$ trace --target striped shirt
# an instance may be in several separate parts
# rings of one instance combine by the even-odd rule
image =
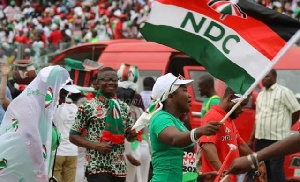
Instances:
[[[296,111],[300,110],[300,106],[292,91],[285,87],[275,83],[267,90],[264,88],[259,94],[256,101],[256,113],[255,120],[256,118],[255,127],[255,138],[258,139],[277,140],[281,140],[289,136],[292,123],[292,113],[296,112]]]

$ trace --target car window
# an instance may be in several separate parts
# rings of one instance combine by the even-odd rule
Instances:
[[[194,79],[194,82],[192,83],[193,91],[195,95],[195,100],[199,102],[203,102],[206,98],[205,96],[201,96],[199,92],[198,85],[199,78],[210,73],[206,72],[208,71],[202,70],[189,70],[189,72],[190,78]]]
[[[148,77],[152,77],[156,80],[158,77],[162,75],[162,71],[154,70],[156,71],[152,70],[139,70],[138,88],[138,93],[142,91],[143,89],[143,82],[144,78]]]
[[[298,100],[299,102],[300,100],[300,86],[299,82],[300,74],[300,70],[277,70],[277,83],[282,85],[288,88],[293,91],[293,92]]]

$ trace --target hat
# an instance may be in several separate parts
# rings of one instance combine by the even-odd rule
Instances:
[[[10,4],[12,6],[16,5],[15,4],[15,1],[11,1]]]
[[[66,85],[62,87],[64,88],[62,89],[64,89],[69,92],[72,93],[78,93],[81,91],[79,90],[73,85]]]
[[[58,25],[54,23],[51,25],[51,30],[56,30],[58,27]]]
[[[118,17],[122,14],[120,10],[119,9],[117,10],[112,14],[117,17]]]
[[[130,81],[134,83],[136,83],[138,81],[139,75],[138,67],[134,65],[132,65],[125,63],[121,63],[119,70],[117,72],[118,77],[120,81]]]
[[[173,85],[177,85],[177,86],[181,85],[185,85],[189,84],[193,82],[193,80],[187,80],[181,79],[177,77],[175,77],[172,73],[168,73],[168,74],[162,76],[158,78],[156,82],[153,87],[152,92],[152,96],[153,100],[157,100],[162,98],[162,96],[168,92],[172,86]],[[173,91],[175,91],[174,89]]]

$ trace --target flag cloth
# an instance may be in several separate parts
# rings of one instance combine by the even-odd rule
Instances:
[[[67,83],[71,81],[68,71],[60,66],[50,66],[42,69],[34,80],[27,86],[23,92],[10,103],[3,119],[0,129],[0,181],[7,182],[48,182],[49,172],[51,172],[52,163],[51,158],[53,159],[51,147],[52,143],[52,124],[53,116],[58,104],[60,89]]]
[[[256,82],[260,81],[263,77],[272,67],[275,63],[274,58],[283,52],[284,48],[287,49],[288,42],[294,40],[293,35],[298,34],[300,27],[300,23],[296,20],[265,7],[246,0],[233,1],[217,0],[191,0],[187,1],[177,0],[157,0],[153,5],[149,18],[142,29],[141,32],[146,40],[160,43],[181,51],[192,57],[202,65],[214,76],[222,80],[233,89],[237,93],[243,94]]]

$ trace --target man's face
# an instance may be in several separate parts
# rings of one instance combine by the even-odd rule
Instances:
[[[200,93],[201,96],[205,96],[208,95],[208,85],[203,82],[204,81],[200,79],[198,83],[198,89]]]
[[[235,119],[243,112],[245,107],[247,104],[249,100],[249,98],[245,98],[247,99],[244,99],[241,103],[232,113],[229,117],[231,118],[229,119]],[[228,111],[227,112],[236,104],[234,103],[233,102],[230,106]]]
[[[118,85],[118,77],[116,71],[106,71],[102,73],[101,73],[98,78],[99,82],[99,89],[105,96],[109,97],[113,97],[115,95]]]
[[[266,86],[266,89],[270,88],[276,81],[275,77],[270,73],[268,73],[262,80],[262,84],[265,88]]]

